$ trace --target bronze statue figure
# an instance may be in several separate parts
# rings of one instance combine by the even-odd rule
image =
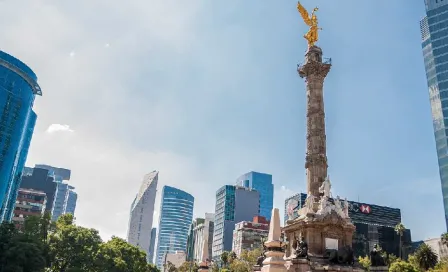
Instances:
[[[304,35],[304,37],[308,42],[308,47],[312,47],[318,40],[318,31],[323,29],[318,27],[318,21],[317,17],[314,12],[319,11],[317,7],[313,9],[311,16],[309,14],[307,10],[302,6],[300,2],[298,2],[297,8],[303,19],[306,24],[310,27],[308,32]]]
[[[375,244],[373,247],[373,249],[370,253],[370,256],[371,266],[375,267],[382,266],[386,266],[386,263],[382,255],[381,254],[381,250],[379,246],[380,245]]]
[[[307,258],[308,256],[308,246],[303,236],[302,236],[299,241],[296,242],[295,252],[296,258]]]

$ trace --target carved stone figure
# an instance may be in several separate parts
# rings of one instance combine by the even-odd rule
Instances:
[[[331,198],[331,183],[329,178],[327,177],[319,188],[319,193],[323,194],[324,197]]]
[[[371,266],[375,267],[382,266],[386,266],[386,263],[381,253],[380,247],[376,244],[373,246],[373,250],[370,252],[370,256]]]
[[[304,239],[303,235],[298,242],[297,240],[295,251],[296,258],[307,258],[308,256],[308,245]]]
[[[306,199],[305,204],[305,205],[307,212],[313,212],[314,206],[315,196],[313,196],[309,191]]]
[[[339,196],[337,196],[337,197],[334,201],[334,208],[336,212],[340,217],[345,218],[345,216],[342,206]]]
[[[332,206],[330,202],[329,202],[327,197],[324,196],[320,198],[319,206],[317,214],[322,215],[326,215],[330,213],[331,213],[331,206]]]

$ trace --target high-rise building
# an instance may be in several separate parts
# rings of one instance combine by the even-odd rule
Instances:
[[[212,254],[213,235],[214,227],[214,213],[205,213],[205,219],[203,223],[196,226],[194,230],[195,236],[194,246],[193,261],[199,263],[204,260],[202,259],[204,255],[204,250],[207,250],[207,254],[208,258],[211,258]]]
[[[237,185],[257,190],[260,195],[260,208],[259,215],[267,218],[271,218],[271,214],[273,207],[274,190],[272,180],[272,175],[256,172],[251,171],[251,172],[245,174],[241,176],[237,180]]]
[[[259,201],[260,195],[258,191],[246,187],[229,185],[225,185],[219,189],[216,193],[215,215],[213,241],[212,258],[217,259],[223,251],[230,251],[232,247],[233,232],[236,223],[243,221],[249,221],[259,214]]]
[[[195,244],[197,233],[196,227],[199,225],[203,224],[205,221],[205,219],[203,218],[196,218],[192,223],[190,226],[187,240],[186,259],[188,261],[193,261],[194,257],[195,248]]]
[[[22,229],[25,219],[29,216],[41,216],[45,212],[46,198],[46,194],[41,191],[36,191],[31,189],[27,189],[19,188],[14,211],[12,221],[18,229]]]
[[[28,189],[32,189],[37,191],[41,191],[45,193],[47,198],[46,206],[45,210],[51,212],[53,209],[54,200],[57,186],[57,184],[54,180],[54,176],[51,175],[47,169],[33,168],[32,175],[26,175],[22,177],[22,181],[20,185],[20,188]]]
[[[69,192],[68,190],[67,200],[65,201],[64,212],[64,213],[69,214],[67,213],[74,215],[76,207],[78,195],[77,194],[74,190],[75,189],[73,186],[69,186]]]
[[[130,211],[130,216],[128,229],[127,240],[130,244],[134,245],[142,249],[146,253],[148,262],[151,262],[150,257],[151,234],[152,228],[154,209],[158,180],[158,171],[154,171],[145,175],[139,191],[137,195],[132,203]]]
[[[363,257],[367,256],[376,243],[385,251],[396,256],[400,256],[400,238],[395,231],[395,226],[401,222],[401,209],[356,202],[352,201],[348,201],[348,210],[350,219],[357,228],[353,236],[352,245],[355,255]],[[304,206],[307,194],[301,193],[291,196],[285,200],[285,225],[289,217],[295,220],[298,216],[298,210]],[[411,251],[410,249],[412,243],[410,229],[406,229],[402,238],[402,252],[405,260]],[[333,203],[333,199],[328,200]]]
[[[0,222],[4,220],[10,220],[12,216],[22,174],[33,132],[37,116],[32,109],[36,95],[42,95],[41,89],[37,83],[37,77],[33,71],[21,61],[0,50],[0,140]]]
[[[45,169],[49,171],[49,175],[53,176],[54,182],[58,183],[57,184],[54,199],[53,208],[51,211],[52,216],[52,220],[55,221],[62,215],[68,213],[74,215],[75,210],[76,206],[77,195],[74,191],[74,187],[67,184],[70,179],[71,175],[71,170],[52,166],[43,164],[36,164],[35,168]]]
[[[162,190],[160,210],[159,215],[157,251],[156,256],[155,263],[159,269],[163,269],[164,259],[168,253],[174,254],[177,252],[183,252],[185,259],[189,228],[192,221],[193,215],[194,197],[190,194],[174,187],[164,186]]]
[[[269,231],[269,222],[264,217],[260,216],[256,216],[252,221],[244,221],[240,222],[235,225],[235,229],[233,233],[233,241],[232,250],[239,258],[243,250],[251,251],[257,248],[263,248],[264,243],[267,239]]]
[[[448,1],[438,0],[425,0],[426,8],[426,16],[420,21],[420,25],[422,42],[422,47],[431,107],[438,160],[445,215],[446,225],[448,230],[448,54]]]
[[[154,263],[155,247],[157,232],[157,228],[152,228],[151,233],[150,246],[149,250],[149,254],[148,259],[149,259],[149,263]]]

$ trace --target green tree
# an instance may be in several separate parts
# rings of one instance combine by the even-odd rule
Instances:
[[[4,222],[0,226],[0,271],[6,271],[37,272],[41,271],[45,268],[46,262],[44,255],[43,244],[31,236],[19,233],[13,224]]]
[[[231,264],[235,259],[236,261],[237,257],[236,253],[232,251],[233,252],[229,252],[228,257],[228,263]]]
[[[56,223],[56,231],[50,235],[48,239],[50,260],[51,262],[50,271],[59,272],[69,271],[69,269],[77,269],[86,272],[94,271],[97,264],[96,260],[99,249],[102,242],[97,230],[82,227],[74,225],[74,217],[70,214],[65,214],[60,217]]]
[[[177,270],[176,266],[172,263],[169,261],[167,261],[166,264],[163,265],[165,270],[165,271],[170,272],[176,272]]]
[[[441,240],[442,244],[445,244],[443,245],[448,246],[448,233],[446,232],[441,235]]]
[[[433,250],[432,248],[427,245],[428,244],[422,243],[415,253],[415,256],[418,266],[426,271],[430,269],[435,267],[438,261],[438,259],[437,255]]]
[[[99,251],[96,262],[98,269],[102,271],[115,272],[147,272],[149,268],[147,263],[146,256],[145,252],[141,251],[138,247],[133,246],[122,239],[117,237],[112,237],[112,239],[107,242],[100,245]]]
[[[361,257],[361,255],[358,259],[359,264],[367,271],[370,271],[371,262],[369,256]]]
[[[46,261],[43,252],[42,245],[29,237],[21,234],[19,234],[13,238],[9,247],[4,254],[4,259],[2,260],[3,266],[2,271],[8,271],[35,272],[39,272],[44,270],[46,266]]]
[[[223,251],[220,256],[220,261],[221,259],[222,265],[223,267],[227,267],[229,259],[229,252],[225,251]]]
[[[400,260],[398,260],[391,265],[389,269],[389,272],[419,272],[419,270],[411,264],[407,262]]]
[[[402,237],[404,232],[406,228],[405,227],[402,223],[398,223],[395,227],[395,232],[398,234],[400,239],[399,244],[399,255],[400,259],[403,259],[402,252]]]
[[[185,261],[180,267],[179,265],[178,271],[181,272],[187,272],[192,271],[196,272],[199,268],[199,266],[194,262]]]

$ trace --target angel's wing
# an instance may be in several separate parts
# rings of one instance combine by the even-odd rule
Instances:
[[[311,26],[312,25],[309,15],[308,11],[302,6],[300,2],[298,2],[297,7],[297,8],[303,19],[305,23],[309,26]]]

